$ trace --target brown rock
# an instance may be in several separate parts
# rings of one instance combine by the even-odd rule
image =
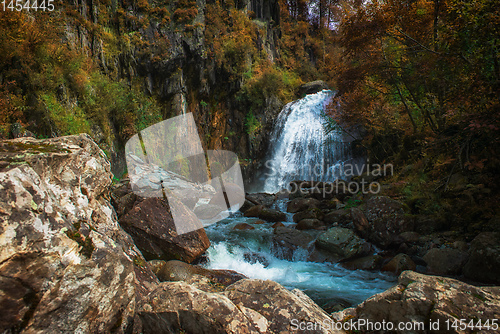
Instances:
[[[476,287],[453,279],[436,276],[429,276],[405,270],[399,277],[399,284],[382,293],[373,296],[356,307],[355,311],[337,313],[331,316],[341,321],[351,317],[355,319],[366,319],[371,322],[390,322],[394,324],[403,323],[420,323],[426,328],[415,332],[422,333],[427,332],[463,334],[469,332],[469,328],[463,331],[458,327],[446,326],[446,322],[454,323],[458,319],[467,319],[466,322],[473,319],[476,325],[480,320],[483,325],[489,318],[489,325],[492,319],[498,319],[500,315],[500,289],[496,287]],[[478,333],[497,333],[490,325],[490,328],[475,329]],[[436,323],[438,320],[440,324],[439,330],[433,331],[429,330],[430,323]],[[408,333],[408,331],[395,330],[396,333]],[[362,328],[361,333],[366,329]]]
[[[328,315],[306,295],[302,291],[298,290],[289,291],[278,283],[272,281],[254,280],[247,279],[239,281],[228,287],[224,294],[234,303],[253,310],[264,316],[268,324],[268,333],[275,333],[294,332],[293,319],[305,323],[327,323],[331,320]],[[313,330],[314,333],[339,333],[335,331],[330,331],[325,328]]]
[[[253,230],[256,228],[246,223],[238,223],[240,224],[236,224],[233,228],[233,230]]]
[[[119,221],[120,225],[131,235],[134,240],[136,245],[147,259],[161,259],[165,260],[178,259],[189,263],[205,252],[205,250],[211,245],[203,228],[185,234],[177,235],[176,228],[170,211],[170,207],[165,199],[157,198],[147,198],[138,204],[124,216]],[[186,216],[191,217],[192,224],[200,224],[196,216],[186,208]],[[178,205],[182,205],[179,201]]]
[[[484,232],[480,234],[472,241],[470,249],[470,257],[463,270],[464,275],[468,278],[483,282],[500,284],[500,232]]]
[[[311,198],[298,198],[289,202],[287,206],[287,212],[294,213],[295,213],[309,209],[318,207],[320,203],[318,200]]]
[[[408,255],[400,253],[393,258],[386,264],[382,267],[382,270],[385,271],[391,272],[397,275],[401,273],[406,270],[414,270],[416,269],[416,265]]]
[[[433,248],[427,252],[423,258],[427,265],[427,269],[429,273],[441,275],[459,275],[462,271],[463,266],[467,262],[468,258],[468,254],[457,249],[449,248]]]
[[[282,212],[266,208],[265,206],[261,205],[257,205],[247,210],[244,214],[245,217],[256,217],[270,222],[274,222],[285,221],[286,219],[286,214]]]
[[[304,219],[297,223],[297,224],[295,228],[299,230],[325,230],[326,228],[325,224],[321,221],[317,219]]]

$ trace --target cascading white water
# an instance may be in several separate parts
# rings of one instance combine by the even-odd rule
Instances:
[[[274,193],[287,187],[290,181],[298,180],[332,181],[340,176],[343,163],[350,158],[350,145],[346,145],[340,129],[329,132],[325,130],[325,121],[324,110],[326,105],[333,96],[333,92],[329,90],[324,90],[315,94],[310,94],[299,100],[290,103],[285,106],[278,116],[270,139],[271,145],[270,153],[266,162],[267,172],[263,192]]]
[[[295,250],[290,261],[279,256],[279,251],[273,248],[272,238],[274,231],[270,224],[254,224],[258,219],[245,217],[239,212],[231,217],[206,227],[206,232],[211,242],[208,252],[208,261],[205,266],[211,269],[231,269],[256,279],[271,279],[291,289],[298,288],[307,294],[323,308],[328,309],[339,305],[346,306],[354,305],[376,293],[381,292],[393,285],[395,278],[379,272],[353,271],[347,270],[336,264],[307,262],[307,251],[303,249]],[[269,158],[272,163],[269,177],[265,181],[264,191],[274,193],[286,187],[291,180],[331,180],[342,176],[343,164],[350,159],[350,144],[345,144],[346,140],[340,132],[326,132],[324,125],[325,119],[323,115],[325,105],[333,95],[332,91],[325,90],[288,104],[278,116],[272,136],[271,150]],[[287,202],[284,199],[275,203],[274,208],[285,212]],[[253,230],[240,230],[233,228],[240,223],[252,224]],[[293,224],[291,220],[283,223],[289,227]]]
[[[254,224],[258,219],[237,215],[216,223],[206,228],[206,232],[212,244],[207,252],[209,261],[205,266],[210,269],[231,269],[246,275],[250,278],[256,279],[273,280],[290,289],[298,288],[303,291],[322,307],[326,309],[339,304],[346,306],[344,307],[355,305],[376,293],[380,293],[393,285],[396,278],[388,274],[358,270],[352,271],[343,268],[338,264],[307,262],[307,251],[299,249],[295,251],[292,261],[279,258],[272,249],[272,243],[273,229],[270,224]],[[247,223],[253,226],[254,230],[235,230],[234,226],[240,223]],[[293,223],[284,222],[286,226]]]

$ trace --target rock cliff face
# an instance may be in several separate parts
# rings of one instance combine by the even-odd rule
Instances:
[[[267,145],[272,123],[284,104],[280,99],[273,95],[267,98],[262,109],[252,111],[260,125],[260,130],[251,135],[247,131],[246,118],[250,108],[238,101],[236,95],[242,89],[243,77],[232,77],[223,66],[207,55],[215,48],[206,41],[207,6],[212,6],[216,2],[203,0],[171,2],[161,5],[168,15],[163,23],[156,13],[152,3],[147,6],[118,1],[113,3],[112,8],[106,8],[112,13],[125,13],[111,29],[116,29],[117,36],[124,35],[129,44],[120,45],[120,52],[115,54],[105,51],[106,43],[101,34],[87,28],[92,24],[97,26],[107,19],[94,0],[73,1],[80,17],[90,23],[82,26],[78,21],[67,25],[66,39],[68,44],[74,48],[81,49],[92,56],[106,73],[117,80],[125,79],[131,85],[139,85],[142,90],[159,101],[163,110],[163,118],[168,118],[187,112],[193,112],[203,145],[212,149],[225,149],[238,152],[241,157],[256,159],[262,157]],[[235,2],[235,8],[246,13],[254,12],[259,33],[254,42],[258,51],[264,53],[273,62],[278,55],[279,17],[279,1],[243,0]],[[125,169],[122,148],[126,139],[115,135],[113,144],[109,146],[103,137],[96,136],[103,131],[97,129],[95,139],[99,144],[107,147],[111,156],[113,173],[121,175]],[[175,15],[179,11],[193,10],[193,15],[185,20]],[[119,128],[120,124],[111,124],[111,129]],[[189,3],[191,7],[183,8],[182,3]],[[223,10],[230,10],[226,5],[222,2]],[[141,41],[134,44],[134,38]]]

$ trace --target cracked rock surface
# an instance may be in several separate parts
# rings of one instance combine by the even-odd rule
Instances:
[[[88,135],[71,136],[44,140],[24,138],[0,142],[0,248],[0,332],[43,333],[79,332],[83,333],[124,332],[132,323],[136,301],[136,276],[133,260],[143,259],[132,240],[117,224],[116,215],[106,198],[111,179],[110,165],[104,154]],[[153,275],[144,281],[157,282]],[[145,288],[143,294],[150,292]]]

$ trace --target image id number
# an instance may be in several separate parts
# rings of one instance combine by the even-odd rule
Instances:
[[[37,0],[31,1],[33,0],[3,0],[1,3],[1,8],[5,11],[54,11],[55,8],[53,2],[55,0],[40,0],[42,1]]]

